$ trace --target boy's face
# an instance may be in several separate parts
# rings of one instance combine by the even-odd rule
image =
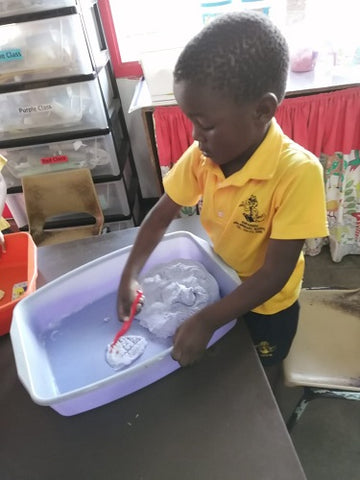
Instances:
[[[256,102],[250,102],[239,105],[229,98],[206,87],[200,87],[192,85],[185,81],[181,81],[174,84],[175,97],[181,109],[193,124],[193,138],[198,141],[200,149],[205,156],[209,157],[220,166],[231,164],[231,173],[241,168],[260,144],[266,133],[267,123],[261,121],[256,113]]]

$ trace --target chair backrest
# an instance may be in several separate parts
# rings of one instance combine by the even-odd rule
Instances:
[[[104,223],[104,218],[95,187],[89,169],[77,169],[22,177],[22,184],[30,234],[38,246],[60,243],[85,237],[100,234]],[[46,228],[45,223],[52,218],[79,213],[86,214],[95,219],[95,223],[58,228]]]

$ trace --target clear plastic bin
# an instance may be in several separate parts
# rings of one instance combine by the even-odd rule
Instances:
[[[27,226],[28,222],[26,211],[24,196],[22,193],[17,193],[15,194],[8,194],[6,199],[6,203],[11,215],[15,222],[18,228],[22,228]]]
[[[117,181],[94,184],[95,186],[103,212],[105,217],[120,217],[118,216],[128,217],[131,215],[131,211],[124,182],[122,179]],[[16,193],[7,195],[7,205],[18,228],[26,227],[28,222],[26,212],[24,197],[23,193]],[[58,225],[75,224],[83,221],[87,221],[87,217],[82,218],[81,215],[63,215],[65,216],[53,217],[51,220],[55,229]]]
[[[110,232],[124,230],[130,228],[132,228],[136,226],[132,218],[127,220],[117,221],[112,222],[112,221],[104,223],[104,228],[108,230]]]
[[[0,47],[0,84],[6,84],[23,81],[30,81],[91,73],[93,69],[79,15],[75,14],[39,20],[1,25],[0,29],[0,38],[2,39]]]
[[[82,11],[81,13],[84,21],[88,41],[95,65],[99,66],[103,64],[103,55],[107,50],[107,44],[106,42],[97,2],[93,0],[80,0]]]
[[[76,139],[23,147],[18,147],[5,150],[0,150],[1,154],[8,160],[7,164],[3,167],[3,174],[8,188],[21,185],[21,178],[24,176],[80,168],[90,168],[93,178],[104,176],[119,176],[120,170],[112,134],[110,134],[102,136]]]
[[[107,182],[95,184],[96,189],[99,199],[101,207],[105,216],[117,216],[121,215],[126,216],[130,216],[131,212],[127,196],[125,185],[123,179],[111,182]]]
[[[95,187],[104,216],[106,221],[112,218],[117,219],[120,217],[130,217],[132,213],[129,203],[124,181],[123,179],[110,182],[95,183]],[[58,225],[75,224],[82,222],[87,222],[87,218],[81,215],[65,215],[57,217],[52,217],[51,221],[54,228]]]
[[[107,119],[98,79],[95,78],[87,81],[14,92],[0,95],[0,140],[7,140],[53,133],[72,132],[95,129],[107,129]]]
[[[110,108],[113,103],[115,98],[117,97],[117,93],[115,93],[112,82],[111,75],[111,64],[109,60],[104,67],[99,71],[98,76],[99,81],[101,88],[104,100],[106,104],[107,108]]]
[[[0,17],[5,17],[9,16],[42,11],[65,7],[74,6],[77,4],[76,0],[0,0]]]
[[[123,169],[122,175],[125,181],[126,186],[129,188],[134,175],[132,166],[128,157],[125,164],[125,165]]]

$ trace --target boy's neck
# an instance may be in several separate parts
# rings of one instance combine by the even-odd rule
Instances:
[[[263,141],[267,134],[270,127],[270,122],[267,126],[265,131],[261,138],[257,143],[247,150],[240,155],[240,156],[229,162],[220,166],[221,169],[225,177],[226,178],[239,171],[243,168],[250,158],[254,153]]]
[[[241,170],[247,162],[251,155],[250,156],[246,156],[246,157],[242,156],[232,161],[220,166],[221,169],[225,177],[226,178],[237,172]]]

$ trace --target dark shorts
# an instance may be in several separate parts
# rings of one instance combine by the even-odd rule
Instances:
[[[300,307],[297,300],[295,303],[286,309],[271,315],[266,315],[253,312],[249,312],[243,316],[250,333],[251,337],[263,366],[270,366],[281,362],[287,356],[297,329]]]

